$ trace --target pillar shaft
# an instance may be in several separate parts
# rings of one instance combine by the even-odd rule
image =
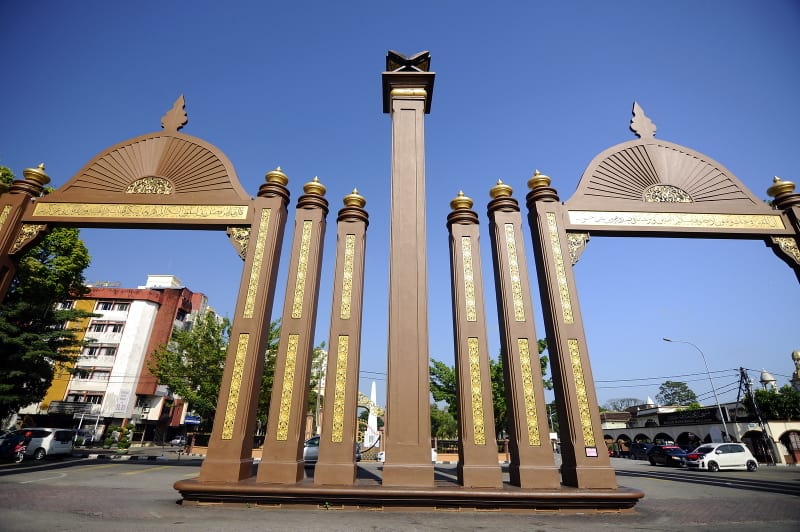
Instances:
[[[319,285],[326,217],[328,209],[327,201],[321,196],[325,188],[318,183],[311,188],[309,183],[305,187],[307,193],[299,198],[295,220],[295,225],[281,325],[281,329],[270,403],[267,431],[257,475],[257,482],[287,484],[296,483],[304,477],[303,446],[305,437],[304,426],[307,408]]]
[[[503,362],[507,408],[510,458],[509,473],[511,484],[525,488],[559,488],[561,481],[560,474],[554,464],[553,450],[549,437],[549,429],[533,311],[522,230],[521,214],[516,200],[510,196],[493,199],[488,208],[498,315],[500,327],[501,355]]]

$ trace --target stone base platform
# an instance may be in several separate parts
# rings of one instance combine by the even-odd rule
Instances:
[[[640,491],[623,487],[614,490],[563,488],[555,490],[532,490],[504,484],[503,488],[465,488],[448,481],[436,481],[433,488],[384,487],[377,481],[361,478],[353,486],[318,486],[310,478],[293,485],[257,483],[253,477],[239,482],[201,482],[194,479],[178,481],[173,485],[182,495],[184,504],[237,504],[268,508],[286,508],[297,507],[327,510],[332,509],[402,511],[479,511],[530,512],[545,511],[566,513],[576,511],[620,512],[630,511],[644,494]]]

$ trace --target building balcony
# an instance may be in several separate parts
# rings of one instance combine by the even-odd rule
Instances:
[[[48,414],[86,414],[95,415],[100,413],[100,405],[84,402],[60,401],[51,401],[47,411]]]

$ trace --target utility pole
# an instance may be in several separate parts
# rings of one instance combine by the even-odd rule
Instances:
[[[740,367],[740,387],[742,382],[746,388],[752,407],[762,431],[762,437],[764,441],[764,446],[769,465],[775,465],[775,453],[771,436],[768,431],[768,428],[763,420],[753,391],[752,382],[745,368]]]

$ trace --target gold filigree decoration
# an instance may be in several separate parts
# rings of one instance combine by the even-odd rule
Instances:
[[[224,440],[231,440],[233,436],[241,386],[244,368],[245,360],[249,342],[249,333],[243,333],[238,336],[237,348],[228,396],[221,438]]]
[[[227,230],[228,235],[231,242],[234,246],[238,254],[242,260],[245,260],[248,246],[251,229],[250,227],[228,227]]]
[[[521,338],[517,340],[520,359],[522,384],[529,443],[532,446],[541,446],[541,440],[538,423],[538,417],[534,392],[534,382],[529,344],[527,339]]]
[[[514,224],[508,223],[504,225],[507,252],[509,263],[509,272],[515,321],[520,322],[525,322],[525,313],[518,259],[516,247]]]
[[[475,288],[473,266],[471,238],[465,235],[461,240],[463,263],[463,271],[465,295],[465,302],[466,320],[472,322],[477,321],[477,310],[475,296]]]
[[[33,214],[34,217],[60,217],[93,219],[98,218],[128,218],[139,219],[156,218],[171,219],[226,220],[230,219],[243,220],[247,218],[248,207],[240,205],[190,205],[168,204],[164,205],[148,204],[115,204],[99,203],[95,204],[71,203],[51,203],[41,202],[36,204]]]
[[[643,199],[645,202],[664,203],[692,203],[693,201],[690,195],[684,190],[678,187],[671,185],[657,184],[650,186],[644,190]]]
[[[794,260],[798,264],[800,264],[800,250],[798,247],[797,241],[791,237],[772,237],[772,241],[780,248],[783,253]]]
[[[551,247],[553,254],[556,270],[557,283],[562,309],[563,320],[566,324],[570,324],[574,323],[574,319],[571,302],[571,297],[566,274],[566,270],[556,221],[556,217],[554,213],[548,212],[546,216],[549,230]]]
[[[482,390],[480,356],[479,343],[478,338],[468,337],[468,353],[470,384],[471,406],[473,420],[474,444],[479,445],[486,445],[486,440]]]
[[[249,276],[247,293],[243,310],[243,318],[252,318],[254,315],[255,303],[263,261],[263,256],[266,245],[267,232],[271,215],[271,209],[262,209],[256,241],[252,266]]]
[[[589,233],[568,233],[567,237],[571,262],[573,266],[577,263],[590,237]]]
[[[160,177],[150,176],[148,177],[140,178],[130,184],[127,188],[125,192],[129,194],[165,194],[163,195],[173,194],[174,188],[170,181]]]
[[[299,334],[290,334],[288,338],[288,343],[281,395],[279,411],[278,425],[276,435],[276,440],[285,442],[288,438],[289,422],[291,414],[291,407],[294,385],[299,338]]]
[[[596,445],[592,426],[591,413],[582,366],[580,351],[577,339],[568,339],[568,345],[573,377],[575,383],[577,402],[584,442],[585,446],[592,447]]]
[[[291,317],[298,320],[302,315],[307,271],[310,245],[313,222],[306,219],[303,223],[299,256],[293,301]]]
[[[22,224],[20,231],[8,254],[13,254],[23,248],[25,244],[31,241],[38,233],[46,228],[46,225],[40,224]]]
[[[9,205],[5,205],[0,213],[0,228],[4,225],[13,206]]]
[[[338,342],[334,397],[331,441],[335,443],[343,442],[344,423],[346,394],[347,374],[349,343],[349,336],[345,335],[338,335]]]
[[[785,229],[782,217],[777,215],[731,214],[686,213],[618,211],[569,211],[569,218],[571,223],[577,225],[607,225],[627,227],[635,227],[639,226],[648,227],[675,228],[773,230],[781,230]]]
[[[351,307],[353,280],[354,261],[355,249],[355,234],[347,234],[345,238],[343,274],[342,283],[340,315],[340,319],[347,320],[351,318]]]

